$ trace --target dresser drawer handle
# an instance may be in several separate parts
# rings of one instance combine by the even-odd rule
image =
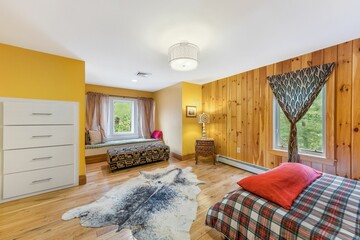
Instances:
[[[45,182],[52,180],[52,178],[48,178],[39,180],[32,181],[33,185],[34,184]]]
[[[49,116],[53,114],[51,113],[32,113],[32,115],[41,116]]]
[[[48,138],[54,136],[52,135],[34,135],[36,136],[32,136],[32,138]]]
[[[39,160],[45,160],[50,159],[53,157],[51,156],[47,157],[40,157],[31,159],[34,161]]]

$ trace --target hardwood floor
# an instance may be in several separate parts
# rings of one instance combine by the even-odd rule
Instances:
[[[197,178],[206,182],[198,187],[202,190],[198,197],[198,205],[197,218],[193,223],[190,231],[191,239],[197,239],[201,240],[210,239],[223,239],[222,235],[215,230],[204,225],[205,219],[208,208],[223,197],[229,191],[234,190],[238,187],[236,183],[239,179],[251,175],[251,173],[220,163],[213,165],[210,160],[200,160],[196,166],[194,159],[182,161],[171,158],[168,163],[164,161],[123,170],[113,173],[109,172],[108,167],[106,162],[91,164],[87,165],[87,179],[88,183],[85,185],[57,191],[10,202],[0,204],[0,239],[4,240],[13,239],[34,239],[38,240],[47,239],[100,239],[104,240],[117,239],[132,239],[130,232],[116,232],[117,226],[111,226],[100,228],[86,228],[81,226],[78,219],[67,221],[61,220],[62,214],[72,208],[89,203],[98,199],[106,192],[116,185],[138,175],[140,170],[149,171],[158,168],[163,168],[170,164],[183,168],[189,166],[193,167],[193,172],[199,177]]]

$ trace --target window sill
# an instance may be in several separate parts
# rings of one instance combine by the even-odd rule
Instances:
[[[313,155],[301,153],[299,154],[300,158],[300,162],[302,160],[317,163],[333,166],[337,165],[336,164],[336,160],[330,159],[328,159],[324,156],[317,155]],[[269,153],[273,155],[282,157],[286,157],[288,156],[288,152],[284,150],[276,149],[273,149],[269,150]]]
[[[120,134],[122,135],[118,134],[120,135],[111,135],[107,137],[107,141],[112,141],[123,140],[136,139],[140,138],[140,136],[136,134]]]

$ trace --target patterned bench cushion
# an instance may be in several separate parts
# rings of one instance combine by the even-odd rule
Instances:
[[[135,166],[148,163],[153,162],[164,160],[168,160],[170,156],[170,149],[168,146],[161,143],[156,143],[152,144],[134,146],[115,148],[110,149],[106,152],[108,157],[107,160],[111,171],[112,171],[132,166]]]
[[[102,143],[91,145],[85,145],[85,149],[94,149],[108,147],[117,147],[119,148],[123,146],[123,145],[136,144],[145,144],[156,143],[160,143],[162,142],[157,139],[149,139],[139,138],[135,139],[117,140],[109,141]]]

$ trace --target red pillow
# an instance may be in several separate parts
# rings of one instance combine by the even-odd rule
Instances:
[[[318,178],[322,176],[322,173],[310,167],[297,163],[282,163],[280,166],[265,173],[248,177],[241,180],[236,184],[240,185],[244,189],[261,197],[277,204],[286,209],[290,210],[293,202],[305,188]]]
[[[161,141],[162,137],[162,131],[161,131],[156,130],[152,133],[151,138],[157,139],[160,139]]]

